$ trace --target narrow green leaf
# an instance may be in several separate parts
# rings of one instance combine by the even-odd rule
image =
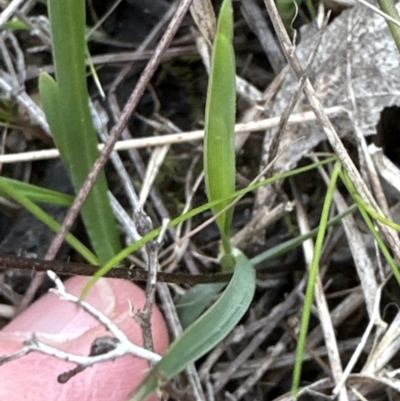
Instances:
[[[205,122],[204,161],[205,179],[208,197],[210,201],[230,196],[235,191],[235,164],[234,131],[236,103],[235,80],[235,57],[232,43],[233,33],[233,13],[231,0],[224,0],[221,7],[216,35],[214,40],[212,61],[207,96]],[[230,231],[233,212],[232,208],[220,216],[217,221],[221,234],[225,253],[230,255]],[[230,203],[226,202],[214,207],[212,212],[216,214]]]
[[[129,399],[136,401],[145,400],[165,379],[169,380],[184,370],[186,366],[200,358],[225,338],[241,319],[249,307],[254,295],[256,279],[254,270],[248,258],[238,250],[234,249],[233,253],[236,260],[236,265],[233,276],[226,289],[215,303],[172,344],[162,359],[153,369],[148,377]]]
[[[38,186],[28,183],[4,177],[0,177],[0,180],[6,182],[12,186],[12,187],[30,200],[35,203],[47,203],[55,205],[66,206],[71,206],[73,202],[73,196],[49,189]],[[3,192],[0,186],[0,196],[8,197],[7,193]]]
[[[7,21],[3,26],[3,28],[13,31],[21,30],[28,31],[31,27],[25,22],[19,19],[15,18],[12,19]]]
[[[97,138],[90,112],[86,78],[85,53],[86,48],[85,35],[85,2],[81,0],[48,0],[48,6],[52,32],[54,61],[56,69],[56,82],[44,73],[41,78],[41,96],[47,118],[56,143],[76,190],[80,189],[98,156]],[[102,172],[82,208],[83,219],[93,246],[103,264],[120,250],[120,244],[116,221],[112,213],[107,191],[107,185],[104,173]]]
[[[379,3],[381,10],[397,21],[400,21],[400,17],[395,5],[395,2],[392,0],[379,0]],[[387,19],[387,23],[399,52],[400,52],[400,27],[392,22],[388,20]]]
[[[62,107],[60,103],[59,88],[55,80],[46,72],[41,72],[39,78],[39,91],[42,104],[49,126],[56,142],[57,148],[59,149],[61,156],[67,155],[68,149],[67,140],[68,142],[68,136],[65,125],[63,122],[63,118]]]
[[[341,168],[340,162],[336,162],[326,194],[321,215],[315,246],[313,259],[311,263],[307,285],[300,329],[296,354],[295,366],[294,368],[292,386],[292,395],[296,400],[300,384],[303,360],[306,345],[306,341],[309,325],[312,305],[314,298],[315,287],[319,270],[319,264],[322,252],[322,249],[326,232],[330,209],[332,204],[333,196],[339,174],[340,174]]]
[[[37,205],[34,203],[26,196],[15,188],[8,181],[4,179],[0,179],[0,191],[7,194],[10,197],[17,201],[22,205],[40,220],[50,227],[53,231],[57,232],[60,228],[60,223],[58,222]],[[85,258],[89,263],[96,265],[98,264],[98,260],[96,256],[88,249],[77,239],[71,234],[68,234],[66,238],[67,243]]]

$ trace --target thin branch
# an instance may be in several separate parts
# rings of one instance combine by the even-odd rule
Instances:
[[[177,144],[191,142],[203,139],[204,135],[204,130],[198,130],[186,132],[157,136],[117,141],[113,150],[120,151],[140,148],[144,148],[160,146],[171,144]],[[0,163],[3,164],[27,161],[33,161],[51,159],[56,158],[60,156],[58,149],[48,149],[36,151],[24,152],[13,154],[0,155]],[[282,116],[279,116],[251,122],[236,124],[235,129],[236,134],[261,131],[278,126]],[[309,122],[317,119],[314,112],[309,111],[291,115],[287,120],[287,124],[291,125]],[[340,106],[334,106],[324,110],[327,116],[335,116],[345,113],[345,109]],[[104,144],[99,144],[99,150],[103,150],[105,146]]]
[[[101,267],[82,263],[78,263],[55,261],[50,261],[27,258],[11,255],[6,255],[0,254],[0,270],[11,269],[15,269],[42,272],[50,270],[54,271],[61,275],[74,275],[93,276]],[[205,274],[197,275],[193,275],[182,273],[170,273],[158,272],[157,276],[158,282],[172,283],[180,285],[194,285],[207,283],[224,282],[228,282],[231,277],[230,273]],[[132,281],[147,282],[147,271],[133,266],[129,267],[116,267],[110,270],[105,276],[112,278],[120,278]]]

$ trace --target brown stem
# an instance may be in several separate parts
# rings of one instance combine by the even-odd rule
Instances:
[[[82,263],[78,263],[57,261],[50,261],[27,258],[11,255],[6,255],[0,254],[0,270],[11,269],[29,270],[39,272],[44,272],[51,270],[58,274],[92,276],[101,267]],[[159,282],[174,283],[180,285],[184,284],[191,285],[221,282],[228,282],[233,274],[225,273],[193,275],[182,273],[171,273],[157,272],[157,279]],[[126,279],[133,281],[137,281],[146,282],[148,272],[132,265],[128,268],[124,267],[116,267],[110,270],[105,276],[108,277]]]

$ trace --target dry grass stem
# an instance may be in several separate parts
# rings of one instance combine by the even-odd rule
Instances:
[[[167,145],[190,142],[200,140],[204,137],[204,130],[195,131],[152,137],[136,139],[130,139],[116,142],[114,150],[118,151]],[[33,161],[50,159],[59,157],[59,153],[57,149],[43,150],[19,153],[19,154],[0,155],[0,164],[14,163],[26,161]],[[280,120],[280,116],[267,119],[235,125],[235,131],[237,134],[241,133],[261,131],[265,129],[277,126]],[[315,121],[315,116],[313,112],[303,112],[305,113],[296,114],[289,117],[288,124],[299,124],[310,121]],[[345,112],[342,107],[333,107],[325,110],[326,115],[335,116]],[[101,144],[98,149],[102,150],[105,146]]]

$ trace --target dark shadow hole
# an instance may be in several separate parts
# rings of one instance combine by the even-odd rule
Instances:
[[[395,164],[400,165],[400,106],[391,106],[383,109],[380,119],[377,126],[377,134],[374,138],[375,145],[382,148],[385,155]]]

